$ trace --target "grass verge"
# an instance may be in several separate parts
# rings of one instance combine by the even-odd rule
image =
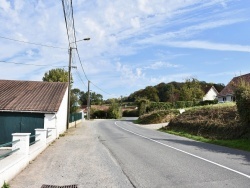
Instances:
[[[202,142],[214,144],[222,146],[225,146],[231,148],[238,149],[250,152],[250,140],[248,139],[236,139],[228,140],[214,139],[210,139],[199,136],[192,135],[184,132],[173,131],[171,130],[159,129],[159,131],[165,132],[171,134],[188,138],[194,140]]]

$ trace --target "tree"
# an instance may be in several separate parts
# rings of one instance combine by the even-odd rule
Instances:
[[[70,101],[70,113],[74,113],[78,111],[77,110],[79,109],[79,103],[80,91],[81,93],[80,89],[76,88],[71,90]]]
[[[182,87],[181,86],[180,95],[180,100],[185,101],[189,101],[200,100],[204,96],[204,92],[201,88],[200,82],[197,79],[193,78],[188,78],[190,79],[186,79],[186,81]]]
[[[107,112],[108,116],[108,118],[114,119],[118,119],[122,117],[122,112],[121,108],[118,103],[113,100],[111,103],[109,108]]]
[[[43,78],[42,79],[43,81],[50,82],[68,82],[68,71],[65,70],[60,68],[56,68],[58,69],[52,69],[45,73]],[[73,83],[73,79],[71,74],[71,84]]]
[[[60,68],[56,68],[58,69],[52,69],[45,73],[43,78],[41,79],[45,82],[68,82],[68,71],[65,70]],[[79,89],[75,89],[71,90],[70,101],[70,113],[73,113],[77,111],[78,107],[78,103],[80,91]],[[71,74],[71,86],[73,83],[73,79]],[[71,89],[71,87],[69,88]]]

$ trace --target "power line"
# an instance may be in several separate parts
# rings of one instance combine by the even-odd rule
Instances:
[[[8,63],[13,64],[26,65],[36,66],[40,66],[49,67],[47,66],[52,67],[68,67],[66,66],[54,66],[50,65],[46,64],[48,65],[37,64],[23,63],[12,62],[4,61],[0,60],[1,63]]]
[[[94,86],[101,91],[109,95],[111,95],[111,94],[105,91],[96,85],[92,82],[90,80],[90,84],[91,82],[93,86]]]
[[[51,48],[64,49],[64,50],[68,48],[59,47],[48,45],[36,43],[23,41],[21,40],[14,39],[1,36],[0,37],[0,38],[13,41],[24,43],[35,45],[40,46],[47,47]]]
[[[72,15],[73,25],[74,37],[76,48],[76,50],[80,64],[81,64],[81,67],[86,79],[89,81],[89,80],[83,67],[81,59],[79,53],[77,44],[76,39],[75,27],[74,20],[74,12],[73,8],[72,1],[71,2]]]
[[[78,70],[76,70],[76,72],[79,78],[85,87],[87,88],[87,87],[83,80],[82,79]]]

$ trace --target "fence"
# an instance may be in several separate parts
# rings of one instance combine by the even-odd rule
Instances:
[[[12,142],[10,142],[0,145],[0,148],[2,152],[0,152],[0,186],[2,186],[4,182],[8,182],[9,181],[13,178],[26,167],[29,163],[31,161],[35,159],[37,155],[41,153],[52,141],[56,139],[56,128],[50,128],[46,129],[35,129],[35,135],[31,135],[31,133],[13,133],[12,136]],[[12,146],[10,147],[5,147],[7,146]],[[30,140],[35,140],[33,141]]]
[[[81,120],[82,118],[82,113],[81,112],[79,113],[74,113],[70,114],[69,122],[71,123],[75,121]]]

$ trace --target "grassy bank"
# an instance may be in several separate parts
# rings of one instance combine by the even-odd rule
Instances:
[[[250,140],[248,139],[235,139],[229,140],[217,139],[213,139],[205,138],[201,136],[198,136],[194,135],[179,131],[175,131],[163,129],[160,129],[160,131],[184,137],[194,140],[202,142],[214,144],[224,146],[231,148],[238,149],[250,152]]]

